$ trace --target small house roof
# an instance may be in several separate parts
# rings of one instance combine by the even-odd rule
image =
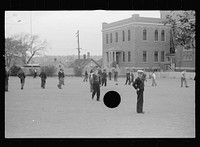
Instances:
[[[80,67],[84,68],[90,61],[93,61],[97,66],[101,67],[101,65],[97,62],[91,58],[86,58],[88,59],[77,59],[72,63],[68,66],[69,68]]]

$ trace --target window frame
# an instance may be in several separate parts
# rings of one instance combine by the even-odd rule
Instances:
[[[143,41],[148,41],[147,29],[145,27],[142,32],[142,39]],[[146,38],[145,36],[146,39],[144,40],[144,32],[145,30],[145,34]]]
[[[128,51],[128,62],[131,62],[131,51]]]
[[[158,42],[159,41],[159,35],[158,35],[159,33],[158,33],[158,29],[157,29],[154,31],[154,42]],[[158,37],[156,38],[156,37]],[[157,40],[156,40],[157,39]]]
[[[154,51],[154,63],[158,63],[159,61],[159,52],[157,51]],[[155,56],[156,58],[155,53],[157,52],[157,61],[155,61]]]
[[[165,34],[166,34],[164,29],[162,30],[161,31],[161,41],[164,42],[165,40]],[[164,32],[164,35],[162,35],[162,32]],[[163,41],[162,39],[163,36]]]
[[[146,50],[142,52],[142,61],[143,63],[147,63],[148,59],[147,55],[147,51]],[[144,61],[144,52],[146,52],[146,61]]]

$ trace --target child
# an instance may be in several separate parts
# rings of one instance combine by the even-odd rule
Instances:
[[[25,76],[26,78],[24,71],[23,72],[23,67],[21,67],[19,72],[18,75],[19,79],[20,77],[21,89],[22,90],[23,90],[25,82]]]
[[[143,75],[143,71],[142,70],[138,70],[138,72],[137,70],[138,76],[132,86],[136,89],[137,93],[137,113],[142,114],[144,114],[143,109],[143,99],[144,85],[144,80],[142,79]]]

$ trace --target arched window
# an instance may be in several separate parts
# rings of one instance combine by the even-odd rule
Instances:
[[[147,40],[147,30],[145,28],[143,31],[143,40]]]
[[[163,29],[161,32],[161,41],[165,41],[165,31]]]
[[[154,35],[154,41],[158,41],[158,30],[155,30]]]

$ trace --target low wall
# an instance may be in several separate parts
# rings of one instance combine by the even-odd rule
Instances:
[[[181,78],[181,72],[155,72],[157,78]],[[186,72],[186,78],[189,79],[194,79],[195,75],[195,72]],[[150,72],[148,73],[146,74],[148,75],[153,74]]]

